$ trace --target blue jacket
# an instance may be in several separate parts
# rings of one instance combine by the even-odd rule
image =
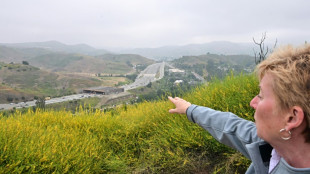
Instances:
[[[239,151],[246,157],[252,161],[252,162],[247,171],[246,174],[268,174],[269,163],[271,155],[272,147],[266,142],[258,137],[257,135],[255,123],[241,118],[229,112],[224,112],[218,111],[205,107],[194,105],[193,104],[187,109],[186,113],[189,120],[197,124],[206,130],[215,138],[220,142],[233,148]],[[291,167],[282,157],[280,161],[271,172],[271,174],[310,174],[310,168],[303,168],[303,169]]]

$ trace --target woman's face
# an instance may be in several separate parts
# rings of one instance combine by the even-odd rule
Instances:
[[[283,124],[284,119],[282,118],[285,118],[280,115],[279,109],[277,105],[275,96],[273,91],[272,86],[273,77],[267,73],[264,76],[261,80],[260,85],[260,91],[258,95],[254,97],[250,103],[250,106],[254,108],[255,112],[254,117],[257,129],[257,132],[258,136],[268,142],[275,140],[279,138],[279,130],[283,128],[284,122]]]

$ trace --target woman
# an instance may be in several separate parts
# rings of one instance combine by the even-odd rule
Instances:
[[[175,98],[169,97],[169,100],[177,107],[168,111],[172,113],[186,114],[189,120],[199,125],[205,129],[220,142],[236,149],[252,161],[252,163],[246,173],[272,173],[283,174],[306,173],[310,174],[310,45],[305,45],[299,48],[294,48],[290,46],[279,49],[274,52],[265,60],[259,64],[256,71],[258,75],[260,83],[260,91],[258,95],[253,98],[249,105],[255,109],[254,119],[256,123],[242,119],[231,113],[218,111],[205,107],[195,105],[177,97]]]

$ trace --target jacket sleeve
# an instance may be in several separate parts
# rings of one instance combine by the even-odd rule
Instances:
[[[246,147],[244,146],[247,144],[258,141],[262,140],[257,136],[255,123],[241,118],[229,112],[223,112],[214,110],[210,108],[194,105],[193,104],[187,109],[186,113],[189,120],[197,124],[206,130],[216,139],[220,142],[233,148],[237,150],[250,159],[250,157]]]

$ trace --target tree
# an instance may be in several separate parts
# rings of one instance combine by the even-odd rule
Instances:
[[[7,100],[9,102],[11,102],[15,99],[13,97],[9,96],[8,95]]]
[[[29,62],[27,61],[22,61],[22,64],[25,65],[29,65]]]
[[[132,81],[136,81],[135,80],[138,75],[138,74],[135,73],[135,74],[126,75],[125,77]]]
[[[152,87],[152,83],[150,81],[146,86],[146,87],[151,88]]]
[[[36,102],[35,101],[36,107],[36,108],[45,109],[45,98],[43,97],[39,97],[41,98],[38,98]]]
[[[253,36],[253,39],[254,43],[259,46],[259,50],[258,54],[254,49],[255,63],[258,64],[264,60],[265,60],[268,53],[273,51],[268,49],[270,48],[267,45],[265,48],[265,42],[264,44],[266,37],[266,33],[267,32],[263,33],[261,38],[259,42],[257,42],[254,38]],[[277,41],[276,39],[274,46],[275,49],[277,42]]]
[[[129,60],[127,60],[126,63],[129,67],[133,67],[133,66]]]

